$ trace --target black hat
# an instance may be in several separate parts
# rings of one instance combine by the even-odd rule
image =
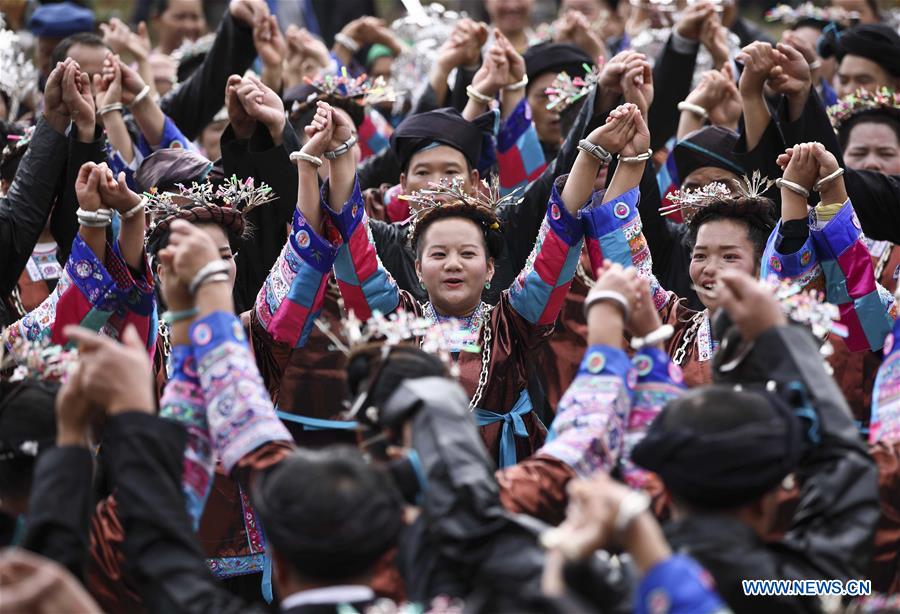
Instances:
[[[827,27],[819,44],[819,53],[825,58],[835,56],[840,61],[847,55],[856,55],[867,59],[877,64],[895,77],[900,77],[900,35],[890,27],[882,24],[861,24],[842,32]]]
[[[729,129],[718,126],[706,126],[689,134],[676,143],[673,153],[677,175],[677,182],[681,183],[694,171],[703,167],[715,167],[725,169],[740,176],[746,173],[735,156],[734,150],[739,138],[737,134]]]
[[[413,154],[435,142],[452,147],[462,152],[471,167],[477,167],[481,156],[483,136],[482,129],[474,123],[464,119],[458,111],[452,108],[444,108],[433,111],[409,116],[399,125],[390,137],[390,145],[400,164],[401,170],[406,171]]]
[[[580,48],[572,44],[564,43],[554,43],[546,42],[529,47],[523,55],[526,65],[526,73],[530,83],[543,74],[551,72],[555,74],[565,71],[572,77],[585,75],[584,65],[593,66],[595,60]]]
[[[188,186],[193,182],[201,182],[209,174],[213,167],[213,163],[195,151],[179,148],[168,148],[155,151],[142,161],[135,174],[135,182],[140,189],[145,191],[155,187],[162,190],[169,189],[180,183]]]

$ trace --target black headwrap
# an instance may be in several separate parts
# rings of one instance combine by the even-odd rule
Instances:
[[[322,450],[299,449],[258,480],[253,490],[253,504],[259,514],[269,542],[303,576],[325,580],[335,580],[351,578],[370,569],[384,553],[394,546],[402,526],[402,503],[399,495],[385,474],[376,468],[366,464],[357,450],[348,446],[335,446]]]
[[[636,464],[659,474],[664,484],[674,495],[687,503],[707,509],[723,509],[739,507],[755,500],[778,485],[796,466],[806,448],[803,424],[789,404],[777,394],[764,391],[736,390],[722,384],[692,390],[669,404],[651,425],[645,438],[634,447],[632,458]]]
[[[334,94],[324,94],[311,84],[303,83],[286,91],[283,96],[285,107],[290,110],[290,119],[295,128],[302,128],[309,124],[315,112],[317,101],[323,101],[334,107],[339,108],[347,112],[357,129],[361,126],[365,119],[365,107],[355,99]]]
[[[824,58],[835,56],[840,61],[847,55],[856,55],[867,59],[879,65],[894,77],[900,77],[900,35],[889,26],[881,24],[861,24],[842,32],[827,26],[819,42],[819,53]]]
[[[0,462],[24,458],[34,458],[42,450],[54,444],[56,435],[55,398],[59,388],[58,384],[36,380],[27,379],[19,382],[0,381]]]
[[[568,43],[556,43],[546,42],[529,47],[523,55],[526,65],[526,73],[530,83],[534,82],[538,77],[546,73],[557,74],[564,71],[573,77],[577,76],[582,77],[585,73],[584,65],[592,66],[595,61],[579,47]]]
[[[399,161],[400,167],[405,172],[413,155],[417,152],[435,142],[450,146],[462,152],[472,168],[478,167],[482,151],[483,131],[478,125],[463,118],[459,112],[452,108],[444,108],[407,117],[392,134],[390,140],[391,148]]]
[[[735,155],[734,150],[739,138],[736,133],[726,128],[718,126],[706,126],[689,134],[676,143],[673,153],[679,184],[685,180],[687,176],[696,170],[703,167],[713,167],[725,169],[740,176],[745,172]]]
[[[203,156],[196,152],[180,148],[167,148],[155,151],[143,160],[135,173],[135,181],[140,190],[145,191],[155,187],[161,190],[168,190],[173,188],[178,184],[192,185],[190,183],[203,181],[213,168],[213,163]]]

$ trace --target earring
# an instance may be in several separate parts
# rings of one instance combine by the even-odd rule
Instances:
[[[421,289],[426,289],[426,287],[423,281],[421,280],[419,280],[419,284]]]
[[[484,288],[486,289],[490,289],[491,285],[490,281],[489,281],[485,283]]]

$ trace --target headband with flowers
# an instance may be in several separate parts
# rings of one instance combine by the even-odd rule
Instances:
[[[810,2],[806,2],[796,7],[785,4],[780,4],[766,11],[764,18],[768,22],[782,22],[789,26],[794,25],[804,20],[813,20],[825,23],[830,22],[835,22],[842,25],[849,25],[854,20],[859,19],[859,12],[850,11],[837,7],[819,7]]]
[[[861,89],[840,99],[836,104],[828,107],[827,111],[833,127],[836,131],[847,121],[858,114],[871,111],[889,111],[896,115],[900,121],[900,92],[887,87],[883,87],[873,92]]]

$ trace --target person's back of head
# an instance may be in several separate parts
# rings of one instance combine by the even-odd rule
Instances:
[[[265,474],[253,487],[253,501],[273,550],[281,596],[300,587],[363,583],[385,553],[395,546],[402,524],[402,506],[400,498],[386,474],[365,462],[358,450],[348,446],[335,446],[321,450],[300,449]]]
[[[681,503],[681,511],[735,514],[755,506],[781,485],[785,477],[793,471],[805,449],[803,424],[787,401],[778,394],[761,390],[737,389],[721,384],[694,389],[670,403],[651,425],[645,438],[634,447],[632,458],[636,464],[658,474],[675,501]],[[770,519],[772,509],[760,509],[751,523],[758,533]]]

